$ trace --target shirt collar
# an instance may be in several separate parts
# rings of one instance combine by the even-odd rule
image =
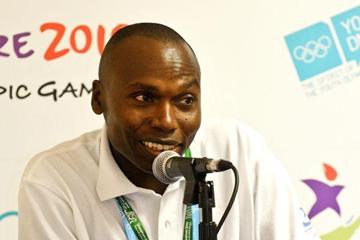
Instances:
[[[106,127],[104,126],[101,133],[100,143],[99,164],[99,173],[96,187],[97,193],[101,201],[112,199],[119,196],[128,194],[133,193],[139,191],[139,188],[130,181],[121,170],[116,163],[112,155],[109,144],[107,134]]]
[[[121,170],[116,163],[111,152],[107,135],[106,126],[104,126],[101,132],[99,147],[99,172],[96,186],[96,190],[99,198],[102,202],[120,196],[138,192],[146,192],[151,190],[138,187],[129,180]],[[168,186],[164,194],[169,192],[174,191],[181,189],[185,187],[185,179],[181,178],[180,180],[173,183]]]

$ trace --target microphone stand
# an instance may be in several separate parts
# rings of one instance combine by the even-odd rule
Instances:
[[[217,240],[216,224],[212,218],[212,210],[215,206],[215,201],[214,192],[213,181],[205,181],[206,173],[197,173],[194,171],[185,171],[184,176],[186,180],[186,184],[184,198],[183,202],[187,205],[192,205],[199,204],[199,206],[202,210],[201,219],[199,226],[199,240]]]
[[[199,190],[199,207],[202,208],[202,215],[201,221],[199,225],[199,239],[202,240],[217,240],[216,225],[216,224],[212,219],[212,210],[215,206],[214,190],[213,183],[212,181],[200,181],[198,182]]]

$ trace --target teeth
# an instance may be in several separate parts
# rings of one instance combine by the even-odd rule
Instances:
[[[158,151],[171,150],[175,148],[175,146],[173,145],[168,145],[160,144],[152,142],[143,141],[142,143],[146,146],[150,148]]]

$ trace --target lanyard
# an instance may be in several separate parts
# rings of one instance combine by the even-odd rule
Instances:
[[[124,197],[122,196],[116,198],[117,203],[119,207],[121,215],[121,220],[124,226],[124,229],[127,236],[128,240],[149,240],[144,227],[142,223],[133,209]],[[194,240],[198,239],[199,234],[198,229],[200,219],[199,214],[199,209],[197,205],[196,205],[186,207],[185,216],[183,235],[183,240]],[[190,148],[185,153],[185,157],[191,157]]]

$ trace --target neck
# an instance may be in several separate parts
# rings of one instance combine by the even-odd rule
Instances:
[[[126,176],[129,180],[137,186],[142,188],[151,189],[157,193],[162,195],[165,191],[168,185],[162,183],[155,178],[153,174],[142,170],[133,164],[115,149],[110,145],[111,151],[114,158],[118,166]]]

